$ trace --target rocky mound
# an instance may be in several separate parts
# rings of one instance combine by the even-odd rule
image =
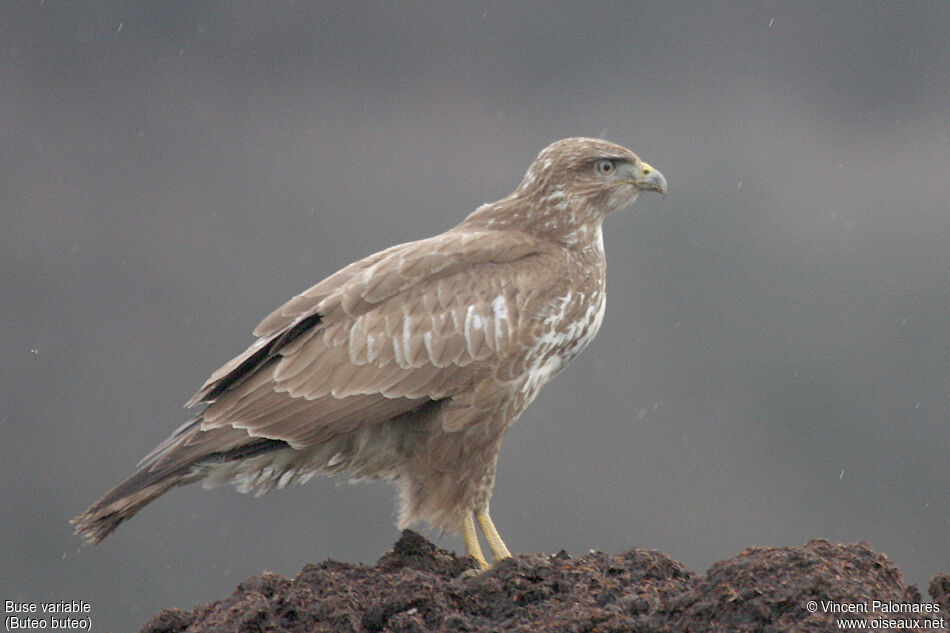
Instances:
[[[141,631],[145,633],[397,632],[401,633],[538,631],[595,632],[829,632],[846,628],[835,619],[855,620],[851,630],[934,631],[950,627],[950,575],[935,575],[929,589],[932,600],[923,601],[915,586],[905,587],[896,565],[864,544],[843,545],[816,539],[801,547],[747,549],[734,558],[715,564],[701,577],[662,553],[637,548],[616,556],[597,552],[574,558],[563,552],[556,555],[518,555],[481,574],[473,572],[473,560],[440,549],[418,534],[407,530],[393,548],[372,567],[331,561],[306,565],[294,580],[268,573],[243,581],[229,598],[197,607],[187,613],[174,608],[161,611]]]

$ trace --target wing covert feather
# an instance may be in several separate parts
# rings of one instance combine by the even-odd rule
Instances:
[[[256,344],[215,372],[198,395],[210,393],[215,384],[227,386],[209,402],[202,424],[203,430],[231,425],[251,435],[283,440],[298,448],[323,441],[334,435],[401,415],[429,401],[456,397],[491,375],[500,362],[519,346],[518,268],[509,264],[539,252],[538,244],[524,236],[507,232],[481,231],[468,234],[451,231],[435,238],[396,246],[347,267],[285,303],[254,330],[260,338]],[[309,318],[311,327],[279,347],[273,343]],[[238,381],[231,372],[244,371]]]

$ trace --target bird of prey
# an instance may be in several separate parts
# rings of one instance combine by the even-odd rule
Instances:
[[[501,200],[480,206],[456,227],[428,239],[397,245],[350,264],[282,305],[255,328],[256,341],[248,349],[215,371],[188,404],[204,408],[145,457],[136,472],[75,519],[76,533],[97,544],[126,519],[173,487],[201,480],[206,487],[228,483],[259,494],[320,473],[342,473],[354,480],[386,479],[398,487],[399,528],[419,522],[462,535],[467,552],[483,568],[490,567],[479,545],[476,521],[495,560],[511,556],[488,514],[499,448],[506,431],[550,380],[587,346],[601,326],[605,305],[605,257],[601,226],[607,214],[633,202],[641,191],[667,192],[664,176],[624,147],[599,139],[567,138],[542,149],[515,191]]]

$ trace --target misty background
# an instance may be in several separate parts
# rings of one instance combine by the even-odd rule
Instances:
[[[539,398],[509,433],[501,453],[491,514],[514,552],[661,550],[697,572],[750,546],[791,546],[819,537],[844,542],[868,541],[924,590],[933,573],[950,571],[950,5],[942,2],[263,3],[4,2],[0,19],[0,478],[0,600],[86,600],[95,629],[133,630],[165,606],[185,608],[227,596],[241,579],[268,570],[293,577],[305,563],[328,559],[372,563],[395,542],[393,489],[383,484],[348,486],[323,477],[257,499],[225,489],[180,488],[157,500],[97,548],[82,548],[67,521],[133,471],[136,462],[189,416],[181,407],[213,370],[251,343],[253,326],[279,304],[353,260],[394,244],[450,229],[476,206],[508,195],[540,149],[567,135],[602,136],[631,148],[667,176],[669,196],[643,195],[634,207],[607,219],[608,301],[600,336]],[[461,550],[460,539],[427,534],[444,547]]]

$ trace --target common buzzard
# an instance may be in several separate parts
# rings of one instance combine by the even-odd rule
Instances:
[[[467,552],[484,568],[488,566],[475,533],[477,520],[495,560],[511,556],[488,515],[498,451],[506,431],[550,380],[587,346],[600,328],[605,306],[605,258],[601,226],[607,214],[634,201],[641,190],[667,192],[663,175],[621,146],[599,139],[567,138],[542,150],[515,191],[501,200],[479,207],[455,228],[429,239],[397,245],[351,264],[285,303],[256,327],[256,343],[214,372],[188,404],[205,407],[140,462],[139,470],[75,519],[77,533],[97,544],[126,519],[172,487],[202,480],[205,486],[227,483],[259,494],[320,473],[342,473],[355,480],[385,479],[399,488],[399,528],[418,522],[462,534]]]

